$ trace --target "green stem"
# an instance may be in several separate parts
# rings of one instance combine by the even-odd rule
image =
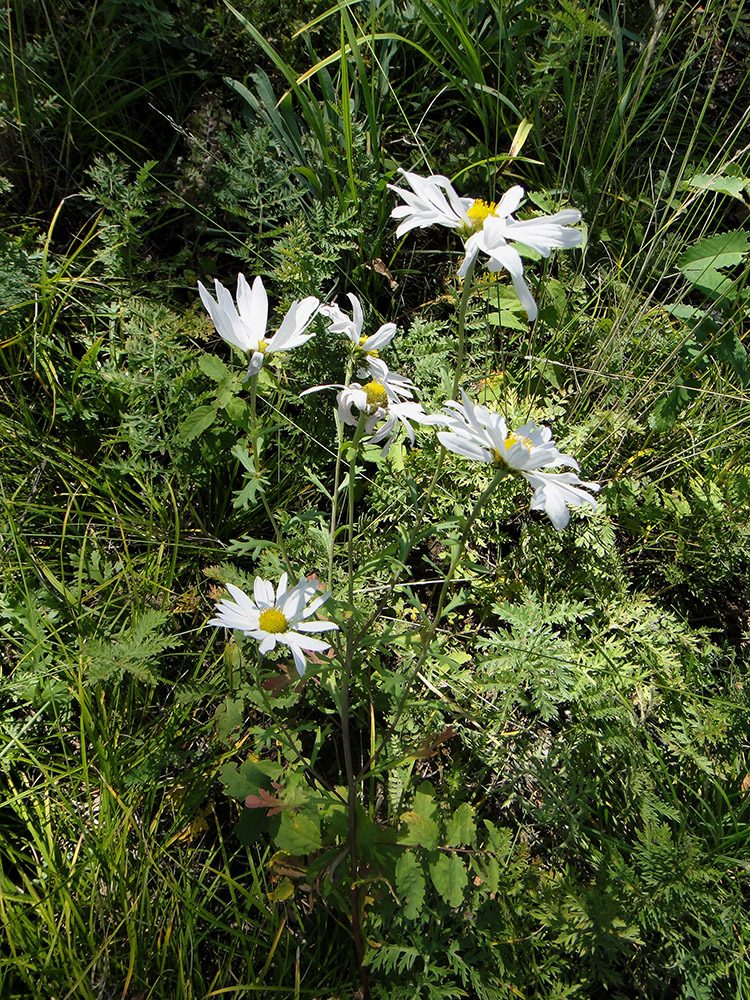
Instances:
[[[265,489],[260,474],[260,459],[258,447],[259,438],[257,416],[257,385],[258,375],[253,375],[250,380],[250,440],[255,474],[259,481],[258,491],[266,514],[274,532],[276,542],[282,554],[282,558],[290,578],[294,580],[294,574],[282,533],[281,528],[265,494]]]
[[[337,428],[337,450],[332,499],[329,548],[327,590],[332,592],[333,586],[334,541],[337,524],[338,508],[338,495],[340,480],[343,439],[343,424],[339,417],[337,407],[335,416]],[[350,360],[347,368],[344,385],[348,388],[352,373],[352,361]]]
[[[463,281],[463,286],[458,315],[458,340],[455,372],[451,398],[458,399],[458,390],[462,373],[465,345],[466,316],[472,288],[473,276],[477,259],[476,255],[470,263]]]
[[[350,901],[353,937],[362,987],[366,997],[370,994],[364,962],[364,949],[362,940],[358,878],[358,854],[356,840],[357,781],[354,771],[350,726],[350,690],[354,653],[354,620],[353,611],[354,589],[354,490],[358,447],[364,434],[368,415],[364,411],[360,416],[351,446],[348,482],[348,516],[347,555],[348,571],[347,592],[349,608],[341,697],[342,742],[347,782],[348,828],[351,879],[352,883]]]
[[[492,480],[477,500],[467,520],[438,597],[437,606],[430,625],[425,634],[422,651],[411,673],[397,706],[396,714],[377,749],[356,777],[357,782],[368,775],[375,761],[382,751],[390,735],[398,724],[411,692],[411,688],[429,653],[430,646],[442,616],[448,590],[466,546],[470,531],[486,501],[510,469],[504,465],[497,468]]]

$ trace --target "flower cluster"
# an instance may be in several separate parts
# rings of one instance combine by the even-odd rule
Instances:
[[[217,280],[215,300],[199,282],[199,294],[221,338],[249,356],[248,377],[257,375],[269,353],[294,349],[315,336],[308,328],[317,314],[329,321],[328,332],[345,337],[351,365],[360,381],[317,386],[304,390],[302,397],[327,389],[337,389],[337,413],[341,424],[358,428],[356,440],[380,444],[385,457],[402,427],[412,445],[415,441],[414,424],[439,426],[438,439],[446,451],[520,475],[534,488],[530,509],[544,511],[558,531],[568,525],[571,507],[597,510],[598,483],[581,481],[577,460],[557,449],[550,429],[530,421],[511,431],[504,416],[474,403],[462,391],[462,403],[450,400],[439,414],[428,414],[415,399],[417,388],[411,380],[392,371],[379,354],[396,336],[397,326],[389,321],[367,336],[363,309],[358,297],[350,292],[351,316],[336,303],[322,304],[314,296],[293,302],[277,331],[267,339],[268,299],[261,278],[256,278],[251,288],[241,273],[237,281],[236,306],[229,292]],[[466,278],[479,254],[486,255],[490,272],[506,270],[531,321],[537,317],[537,306],[524,278],[524,266],[516,243],[546,257],[555,249],[580,246],[583,233],[571,227],[581,220],[580,212],[570,209],[524,221],[514,217],[524,198],[524,188],[514,185],[495,203],[458,196],[448,178],[438,174],[426,178],[401,170],[410,190],[389,185],[404,201],[391,214],[398,221],[397,236],[435,224],[454,229],[464,241],[464,257],[457,274]],[[285,572],[276,589],[260,576],[255,579],[252,598],[233,585],[227,585],[231,598],[219,601],[209,624],[238,630],[258,641],[260,655],[267,655],[279,644],[289,647],[300,675],[305,675],[306,654],[327,651],[331,645],[310,635],[339,628],[334,622],[312,619],[329,595],[317,596],[317,586],[303,578],[289,590]],[[545,471],[559,467],[574,471]]]

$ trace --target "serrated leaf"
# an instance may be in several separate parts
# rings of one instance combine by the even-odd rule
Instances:
[[[719,273],[719,269],[736,266],[742,262],[744,256],[750,249],[750,238],[744,230],[736,230],[731,232],[717,235],[703,239],[685,251],[677,261],[677,266],[689,281],[712,294],[725,294],[727,289],[727,276]]]
[[[198,363],[199,367],[207,377],[214,381],[219,382],[231,376],[231,371],[220,358],[214,355],[205,354],[200,357]]]
[[[742,195],[743,190],[750,187],[750,180],[739,173],[735,176],[731,176],[727,173],[714,174],[698,173],[687,179],[686,184],[691,187],[703,190],[709,190],[728,195],[744,202]]]
[[[242,723],[244,716],[244,697],[234,699],[228,698],[217,707],[215,714],[215,721],[218,738],[225,743],[230,733]]]
[[[213,424],[217,415],[217,406],[214,404],[207,404],[196,407],[185,419],[180,426],[179,431],[179,435],[184,441],[188,441],[192,440],[201,434]]]
[[[423,907],[426,883],[421,865],[412,852],[406,850],[397,862],[395,870],[397,891],[404,904],[403,912],[404,918],[412,920],[417,918]]]
[[[399,839],[401,843],[408,845],[422,846],[428,850],[432,850],[438,846],[439,838],[439,829],[435,817],[436,807],[431,787],[426,781],[415,794],[412,810],[405,812],[401,818],[408,828],[407,834]]]
[[[463,892],[468,883],[468,875],[463,862],[457,855],[441,853],[429,866],[430,875],[436,890],[448,905],[454,908],[459,907],[463,902]]]
[[[474,844],[476,833],[476,828],[473,808],[467,803],[462,803],[455,812],[452,818],[448,821],[446,829],[446,845],[451,846],[470,846]]]
[[[302,809],[296,812],[289,811],[282,813],[278,832],[275,838],[276,845],[281,850],[293,855],[309,854],[320,849],[322,843],[319,818],[306,810]]]

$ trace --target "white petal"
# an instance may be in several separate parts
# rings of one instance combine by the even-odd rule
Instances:
[[[281,637],[274,633],[267,633],[261,641],[259,647],[259,651],[263,656],[275,648],[277,640]]]
[[[452,432],[441,431],[437,435],[438,439],[446,449],[460,455],[477,461],[488,462],[492,462],[492,456],[490,452],[481,447],[474,441],[465,436]]]
[[[329,643],[325,642],[297,632],[291,631],[278,636],[279,640],[291,648],[294,644],[302,649],[314,652],[322,652],[331,648]]]
[[[299,647],[293,644],[289,643],[289,647],[292,653],[297,670],[300,676],[304,676],[306,671],[306,660]]]
[[[295,629],[301,632],[307,633],[312,632],[320,632],[332,630],[338,630],[339,627],[336,623],[327,621],[302,621],[295,623]]]

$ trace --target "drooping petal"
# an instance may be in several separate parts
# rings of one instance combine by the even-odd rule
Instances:
[[[597,500],[584,489],[596,491],[600,490],[600,484],[593,482],[583,482],[575,473],[564,473],[522,472],[523,477],[536,489],[531,502],[531,510],[544,510],[557,530],[561,530],[569,523],[569,507],[590,507],[594,513],[598,510]]]
[[[306,671],[306,661],[301,649],[296,645],[291,643],[287,643],[291,651],[297,671],[301,677],[305,675]]]
[[[282,637],[274,633],[266,633],[260,643],[259,648],[260,655],[265,655],[276,647],[276,642]]]
[[[523,277],[524,272],[522,259],[516,249],[506,244],[493,246],[486,251],[490,254],[490,261],[487,268],[493,273],[503,269],[507,270],[510,275],[517,295],[528,315],[529,320],[533,322],[538,314],[537,305]]]
[[[492,454],[475,441],[464,435],[450,431],[440,431],[437,435],[439,441],[446,449],[460,455],[477,461],[488,462],[492,461]]]
[[[302,649],[314,652],[322,652],[331,648],[330,643],[319,640],[298,632],[290,631],[277,636],[280,641],[289,646],[296,645]]]

